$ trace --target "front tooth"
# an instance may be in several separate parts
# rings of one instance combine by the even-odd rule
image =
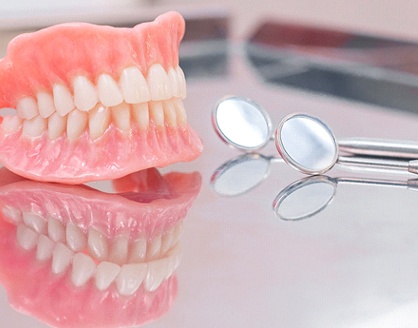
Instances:
[[[3,117],[3,120],[1,124],[1,128],[3,132],[5,135],[10,134],[17,132],[20,128],[22,124],[22,120],[16,115],[8,115]]]
[[[150,118],[154,123],[157,126],[163,126],[164,124],[164,113],[163,106],[162,102],[150,102],[149,104],[150,114]]]
[[[76,252],[81,251],[82,251],[86,248],[87,242],[86,238],[83,233],[81,229],[71,222],[68,222],[66,226],[66,238],[67,244],[69,248]]]
[[[119,105],[111,108],[111,113],[113,120],[118,128],[122,130],[123,131],[128,131],[130,128],[130,109],[128,104],[124,102]]]
[[[149,123],[149,112],[148,103],[141,103],[137,104],[133,104],[132,107],[132,114],[135,121],[139,127],[140,129],[144,130],[148,129]]]
[[[67,123],[67,136],[69,140],[75,140],[80,137],[87,127],[88,123],[88,113],[80,111],[81,110],[75,109],[68,114]]]
[[[170,67],[167,73],[173,97],[180,98],[181,96],[181,91],[179,76],[176,70],[172,67]]]
[[[39,233],[46,233],[47,231],[47,226],[46,222],[42,217],[37,214],[29,212],[24,212],[23,215],[23,222],[30,228],[35,231]]]
[[[100,232],[94,229],[90,229],[88,235],[88,246],[90,254],[99,260],[106,260],[108,257],[108,243],[105,236]]]
[[[153,261],[148,264],[148,270],[147,275],[144,282],[144,288],[149,291],[153,291],[157,289],[160,285],[163,280],[167,277],[168,273],[168,259],[160,259],[162,260]]]
[[[35,248],[37,244],[38,238],[38,233],[37,233],[24,225],[25,224],[19,224],[17,227],[17,240],[20,246],[25,250],[29,251]]]
[[[161,245],[162,239],[160,234],[159,236],[155,237],[151,240],[148,242],[147,249],[147,257],[146,255],[147,260],[151,260],[155,259],[159,254],[161,249]]]
[[[187,123],[187,119],[186,112],[184,106],[183,101],[179,99],[173,99],[173,104],[176,112],[176,116],[177,122],[181,126],[186,124]]]
[[[55,109],[53,97],[48,93],[46,92],[39,92],[37,95],[38,107],[39,113],[41,117],[46,118],[47,118],[55,112]]]
[[[129,261],[130,263],[134,263],[143,262],[145,259],[147,251],[146,248],[147,248],[147,244],[146,239],[142,238],[136,240],[131,248],[131,250],[129,256]]]
[[[150,67],[148,72],[147,81],[150,91],[151,95],[151,99],[154,101],[164,100],[168,99],[172,97],[172,92],[170,86],[170,82],[167,74],[161,64],[155,64]]]
[[[185,99],[186,97],[186,82],[184,73],[180,66],[177,66],[176,70],[178,78],[180,89],[180,97],[181,99]]]
[[[7,205],[2,208],[2,212],[6,219],[15,223],[20,223],[22,220],[22,212],[18,209],[8,205]]]
[[[91,81],[86,77],[81,75],[75,77],[73,81],[74,97],[74,101],[75,107],[82,111],[87,111],[93,108],[97,104],[98,100],[98,96],[95,87]]]
[[[57,113],[53,113],[48,119],[48,135],[51,140],[54,140],[61,136],[64,133],[66,129],[67,120],[66,117],[62,117]]]
[[[98,79],[98,84],[97,82],[98,90],[98,95],[101,103],[105,106],[115,106],[123,102],[123,96],[116,82],[110,75],[106,74],[101,74]]]
[[[136,103],[147,102],[151,100],[151,96],[149,88],[145,79],[143,75],[137,67],[132,66],[124,69],[121,74],[119,82],[122,93],[126,103],[132,104]]]
[[[45,261],[51,258],[55,244],[53,241],[46,236],[41,234],[38,241],[36,258],[41,261]]]
[[[103,134],[108,127],[110,122],[110,111],[109,107],[106,107],[101,105],[97,105],[96,107],[89,112],[89,128],[90,138],[93,140],[103,135]]]
[[[74,104],[73,98],[70,91],[65,85],[58,83],[57,83],[53,85],[53,93],[54,105],[57,113],[62,117],[69,113],[70,111],[74,109],[75,105]]]
[[[122,266],[120,271],[116,279],[116,285],[120,294],[126,296],[134,294],[140,286],[147,274],[147,264],[139,264],[126,264]]]
[[[17,103],[16,109],[18,114],[22,119],[26,119],[28,120],[33,118],[39,114],[38,110],[38,106],[36,100],[32,97],[25,97],[20,99]]]
[[[165,121],[169,126],[173,127],[177,125],[176,112],[176,110],[173,103],[170,101],[166,101],[163,103],[164,113],[164,117]]]
[[[29,120],[24,120],[23,123],[23,127],[22,134],[27,136],[30,137],[37,137],[41,135],[47,128],[47,120],[39,116],[37,116]]]
[[[100,263],[97,267],[96,273],[95,276],[96,287],[101,291],[107,289],[116,278],[121,270],[120,266],[114,263],[103,261],[105,262],[100,262]]]
[[[65,242],[65,236],[66,234],[65,229],[61,222],[57,220],[51,218],[49,219],[48,220],[48,234],[51,239],[55,242],[57,243],[61,242],[61,243]]]
[[[96,265],[91,257],[83,253],[76,253],[73,258],[73,264],[72,268],[71,277],[73,284],[77,287],[83,286],[89,279],[93,276],[96,269]]]
[[[52,272],[56,274],[58,274],[64,272],[70,264],[73,256],[73,252],[67,247],[63,244],[62,243],[58,243],[55,247],[53,251],[52,258]]]
[[[127,263],[128,253],[128,243],[129,241],[127,236],[119,236],[114,239],[114,240],[110,248],[108,260],[117,264],[120,264]]]

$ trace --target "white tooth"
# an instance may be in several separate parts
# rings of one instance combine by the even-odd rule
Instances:
[[[123,96],[116,82],[110,75],[106,74],[101,74],[98,79],[97,88],[98,86],[98,95],[101,103],[105,106],[115,106],[123,102]]]
[[[48,119],[48,135],[51,140],[54,140],[61,136],[64,133],[66,129],[67,120],[66,117],[62,117],[57,113],[53,113]]]
[[[83,253],[78,253],[74,255],[71,275],[71,279],[74,285],[77,287],[83,286],[94,274],[96,269],[96,265],[91,257]]]
[[[80,111],[81,110],[75,109],[68,114],[67,123],[67,136],[69,140],[75,140],[81,136],[81,135],[86,129],[88,125],[88,113]]]
[[[15,115],[8,115],[3,117],[3,120],[1,124],[1,128],[4,134],[11,134],[17,132],[20,128],[22,124],[22,120],[17,116]]]
[[[120,294],[126,296],[134,294],[140,286],[147,274],[147,265],[142,263],[140,264],[137,263],[133,264],[126,264],[122,266],[120,271],[116,279],[116,285]]]
[[[105,262],[100,262],[100,264],[98,264],[95,276],[96,286],[100,291],[107,289],[116,278],[121,270],[120,266],[114,263],[112,263],[104,261]]]
[[[144,130],[148,129],[149,123],[149,114],[148,103],[140,103],[136,104],[132,104],[132,114],[135,121],[139,127],[140,129]]]
[[[55,112],[55,109],[53,97],[49,93],[45,92],[39,92],[37,95],[38,107],[39,113],[41,117],[46,118],[47,118]]]
[[[48,234],[51,239],[56,243],[61,242],[61,243],[65,242],[65,236],[66,234],[65,229],[61,222],[57,220],[51,218],[49,219],[48,220]]]
[[[124,69],[121,74],[119,82],[122,93],[124,98],[127,103],[131,104],[144,102],[148,102],[151,98],[150,91],[148,87],[147,82],[143,75],[137,67],[132,66]]]
[[[179,265],[181,257],[179,244],[178,244],[168,252],[166,256],[168,257],[166,257],[168,260],[168,275],[167,277],[171,275],[176,270]]]
[[[70,91],[65,85],[58,83],[57,83],[53,85],[53,94],[54,104],[56,111],[60,116],[64,116],[74,109],[75,107],[74,103],[73,98]]]
[[[117,127],[123,131],[128,131],[130,128],[130,109],[128,104],[124,102],[117,106],[111,107],[111,112],[112,118],[115,123]]]
[[[39,215],[34,213],[28,212],[23,212],[23,221],[28,227],[37,232],[45,234],[47,231],[47,224],[45,220]]]
[[[151,99],[154,101],[164,100],[168,99],[172,97],[172,92],[170,86],[170,82],[167,74],[161,64],[153,64],[149,69],[147,77],[147,81],[150,91],[151,95]]]
[[[2,212],[5,218],[12,222],[16,223],[16,224],[21,222],[22,220],[22,212],[18,209],[8,205],[7,205],[2,208]]]
[[[85,236],[81,229],[71,222],[68,222],[66,226],[66,241],[69,248],[76,252],[82,251],[86,248],[87,244],[87,241]]]
[[[45,261],[51,258],[55,244],[53,241],[46,236],[41,234],[39,237],[37,248],[36,258],[41,261]]]
[[[183,222],[179,222],[174,228],[173,235],[173,245],[177,244],[179,241],[180,240],[183,229]]]
[[[173,97],[180,98],[181,96],[181,90],[179,76],[176,70],[172,67],[170,67],[167,73]]]
[[[168,259],[163,259],[154,261],[148,263],[148,270],[147,275],[144,281],[144,288],[149,291],[153,291],[157,289],[160,285],[163,280],[167,277],[168,273]]]
[[[164,254],[173,247],[174,241],[174,233],[175,227],[173,227],[163,235],[161,245],[161,254]]]
[[[80,75],[75,77],[73,81],[74,97],[74,101],[75,107],[82,111],[87,111],[93,108],[97,104],[98,100],[98,96],[95,87],[91,81],[85,76]]]
[[[143,262],[145,259],[147,251],[146,249],[147,247],[147,243],[146,239],[142,238],[138,239],[134,242],[129,255],[129,261],[130,263],[134,263]]]
[[[164,113],[164,117],[165,121],[169,126],[173,127],[177,125],[176,112],[174,105],[171,101],[166,101],[163,103]]]
[[[99,260],[106,260],[108,257],[108,243],[106,237],[100,232],[96,230],[91,228],[88,233],[88,246],[90,254]]]
[[[36,100],[32,97],[25,97],[20,99],[17,103],[16,109],[18,114],[22,119],[26,119],[28,120],[33,118],[39,114],[38,110],[38,106]]]
[[[164,124],[164,112],[162,102],[151,102],[149,103],[150,115],[150,119],[153,121],[156,126],[163,126]]]
[[[17,240],[20,246],[24,249],[28,251],[33,249],[36,247],[38,239],[38,233],[37,233],[24,225],[25,224],[19,224],[17,227]]]
[[[114,239],[110,248],[108,260],[117,264],[122,264],[127,263],[128,253],[128,243],[129,241],[127,236],[119,236]]]
[[[177,66],[176,70],[178,77],[178,79],[180,87],[180,97],[181,99],[185,99],[186,97],[186,83],[185,76],[183,70],[179,67],[181,66]]]
[[[187,123],[187,119],[186,112],[184,106],[183,101],[179,99],[173,99],[173,104],[176,112],[176,116],[177,122],[181,126],[186,124]]]
[[[45,119],[39,116],[38,116],[28,120],[24,120],[23,123],[23,127],[22,134],[27,136],[30,137],[37,137],[41,135],[47,128],[47,119]]]
[[[101,105],[97,105],[96,107],[89,112],[89,128],[90,137],[93,141],[104,134],[109,125],[110,121],[110,111],[109,107],[106,107]]]
[[[161,243],[162,239],[160,234],[159,236],[154,237],[153,239],[148,242],[147,247],[147,257],[146,255],[147,260],[153,260],[158,257],[159,254],[161,249]]]
[[[73,252],[67,247],[63,244],[62,243],[58,243],[55,247],[53,251],[52,258],[52,272],[56,274],[62,273],[63,272],[67,269],[71,262],[73,256]]]

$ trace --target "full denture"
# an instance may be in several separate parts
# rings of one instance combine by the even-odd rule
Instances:
[[[83,24],[64,24],[19,37],[9,45],[8,54],[0,63],[0,107],[10,107],[16,109],[16,116],[5,116],[0,126],[0,159],[6,167],[18,174],[36,180],[75,183],[119,177],[143,168],[166,165],[180,161],[190,161],[200,154],[202,146],[198,137],[188,124],[182,100],[186,95],[186,85],[184,75],[178,64],[178,47],[184,32],[184,21],[179,14],[172,12],[161,16],[153,22],[141,24],[132,29],[116,28]]]

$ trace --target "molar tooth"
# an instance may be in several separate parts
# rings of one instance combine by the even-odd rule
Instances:
[[[56,274],[63,273],[67,268],[70,264],[73,256],[73,252],[67,247],[63,244],[62,243],[58,243],[55,247],[53,251],[52,258],[52,272]]]
[[[185,125],[187,122],[187,118],[186,113],[183,102],[181,99],[173,99],[173,104],[176,112],[176,116],[177,122],[179,125]]]
[[[108,243],[106,237],[100,232],[92,228],[91,228],[88,233],[88,246],[90,254],[99,260],[103,261],[107,259],[108,255]]]
[[[153,260],[158,257],[158,256],[160,252],[162,239],[160,234],[159,236],[154,237],[153,239],[148,242],[147,247],[147,257],[146,255],[147,260]]]
[[[45,261],[51,258],[52,256],[53,250],[55,245],[53,241],[46,236],[41,234],[39,237],[37,248],[36,258],[41,261]]]
[[[65,229],[61,222],[55,219],[51,218],[49,219],[48,220],[48,234],[51,239],[56,243],[61,242],[61,243],[65,242],[65,236],[66,234]]]
[[[127,103],[131,104],[145,102],[151,100],[151,96],[149,88],[145,79],[143,75],[137,67],[133,66],[124,69],[121,74],[119,82],[122,93],[124,98]]]
[[[96,269],[96,265],[91,257],[83,253],[76,253],[73,258],[73,263],[71,275],[71,279],[74,285],[77,287],[83,286],[94,274]]]
[[[25,250],[29,251],[35,248],[37,244],[38,239],[38,235],[39,234],[27,227],[22,223],[17,226],[17,240],[20,246]]]
[[[168,99],[172,97],[172,93],[168,76],[161,64],[153,64],[149,69],[148,73],[147,80],[151,95],[151,98],[153,101],[164,100]]]
[[[47,128],[47,120],[39,116],[37,116],[29,120],[24,120],[23,123],[23,127],[22,134],[29,137],[37,137],[41,135]]]
[[[106,74],[101,74],[98,79],[97,87],[98,89],[98,95],[101,103],[105,106],[115,106],[123,102],[123,96],[116,82],[110,75]]]
[[[128,131],[130,128],[130,109],[128,104],[124,102],[117,106],[111,107],[111,113],[113,120],[118,128],[122,130],[123,131]]]
[[[139,239],[138,239],[134,242],[129,255],[129,262],[131,263],[135,262],[133,263],[143,262],[145,259],[147,251],[147,244],[146,239],[142,238],[141,238]]]
[[[67,246],[74,251],[79,252],[77,251],[82,251],[86,248],[87,242],[86,238],[84,234],[80,228],[70,221],[66,226],[66,236]]]
[[[93,108],[97,104],[98,100],[98,96],[95,87],[91,81],[85,76],[80,75],[75,77],[73,81],[74,97],[74,103],[77,108],[82,111],[87,111]]]
[[[34,213],[28,212],[23,212],[23,222],[30,228],[35,231],[39,233],[46,233],[47,231],[47,225],[45,220],[39,215]]]
[[[5,135],[10,134],[17,132],[20,128],[22,124],[22,120],[17,116],[13,115],[8,115],[3,117],[3,120],[1,124],[1,128]]]
[[[164,111],[164,115],[165,121],[168,125],[172,127],[177,125],[176,114],[176,110],[173,103],[170,101],[165,101],[163,104]]]
[[[148,103],[139,103],[137,104],[133,104],[132,107],[132,114],[135,121],[139,128],[144,130],[148,129],[149,123],[149,114]]]
[[[17,223],[15,224],[22,222],[22,212],[18,209],[8,205],[7,205],[2,208],[2,212],[5,218],[12,222]]]
[[[69,112],[75,108],[73,98],[69,89],[64,85],[60,83],[57,83],[53,85],[53,98],[56,111],[62,117],[69,113]]]
[[[80,137],[87,127],[88,123],[88,113],[80,111],[81,110],[75,109],[68,114],[67,123],[67,136],[69,140],[75,140]]]
[[[116,278],[120,272],[121,268],[119,265],[109,262],[104,261],[98,264],[95,276],[96,287],[101,291],[107,289]]]
[[[51,140],[55,140],[56,139],[62,135],[66,129],[67,121],[66,117],[62,117],[57,113],[53,113],[48,119],[48,135]]]
[[[110,122],[110,111],[109,107],[106,107],[101,105],[97,105],[96,107],[89,112],[89,128],[90,138],[93,140],[103,135],[103,134],[108,127]]]
[[[110,248],[108,260],[117,264],[122,264],[127,263],[128,253],[128,243],[129,241],[127,236],[119,236],[114,239],[114,240]]]
[[[181,99],[185,99],[186,97],[186,82],[184,73],[180,66],[177,66],[176,69],[177,74],[180,88],[180,97]]]
[[[148,270],[147,275],[144,281],[144,288],[149,291],[153,291],[157,289],[160,285],[163,280],[167,277],[168,273],[168,259],[164,259],[153,261],[148,264]]]
[[[140,286],[146,276],[147,272],[147,265],[142,263],[143,264],[134,263],[136,264],[126,264],[122,266],[120,271],[116,279],[116,285],[120,294],[126,296],[134,294]]]
[[[24,97],[20,99],[17,103],[16,109],[18,114],[22,119],[26,119],[28,120],[33,118],[39,114],[36,100],[32,97],[27,96],[29,97]]]
[[[49,93],[45,92],[39,92],[37,95],[38,107],[39,113],[41,117],[46,118],[47,118],[55,112],[55,109],[53,97]]]
[[[163,126],[164,124],[164,113],[163,106],[162,102],[150,102],[149,105],[150,113],[150,117],[156,126]]]

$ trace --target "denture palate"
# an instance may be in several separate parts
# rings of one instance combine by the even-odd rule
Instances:
[[[86,233],[71,222],[64,224],[55,219],[45,220],[37,214],[25,212],[6,206],[2,211],[4,216],[18,226],[16,231],[18,244],[26,251],[35,251],[37,260],[45,262],[51,260],[51,271],[58,276],[70,271],[71,281],[77,287],[83,286],[93,278],[97,290],[104,290],[115,284],[120,294],[125,295],[133,295],[142,285],[148,292],[157,289],[162,282],[173,274],[179,263],[179,250],[178,245],[182,230],[182,221],[170,229],[150,239],[144,238],[136,238],[131,240],[128,236],[122,235],[112,238],[108,238],[102,233],[91,226]]]
[[[154,64],[149,68],[147,73],[143,74],[138,67],[132,66],[124,68],[117,79],[106,73],[101,74],[93,81],[82,75],[78,75],[73,78],[71,85],[56,82],[52,85],[51,90],[40,90],[35,97],[27,96],[18,99],[16,107],[17,117],[11,116],[6,116],[4,121],[9,133],[14,132],[23,124],[22,134],[29,137],[37,137],[47,131],[49,139],[54,140],[65,134],[69,140],[75,140],[87,130],[92,140],[99,138],[112,123],[121,131],[127,133],[133,125],[142,130],[147,130],[152,121],[153,126],[162,128],[166,126],[170,127],[183,126],[186,122],[186,114],[182,101],[186,96],[186,84],[183,72],[179,66],[170,68],[166,71],[161,64]]]

